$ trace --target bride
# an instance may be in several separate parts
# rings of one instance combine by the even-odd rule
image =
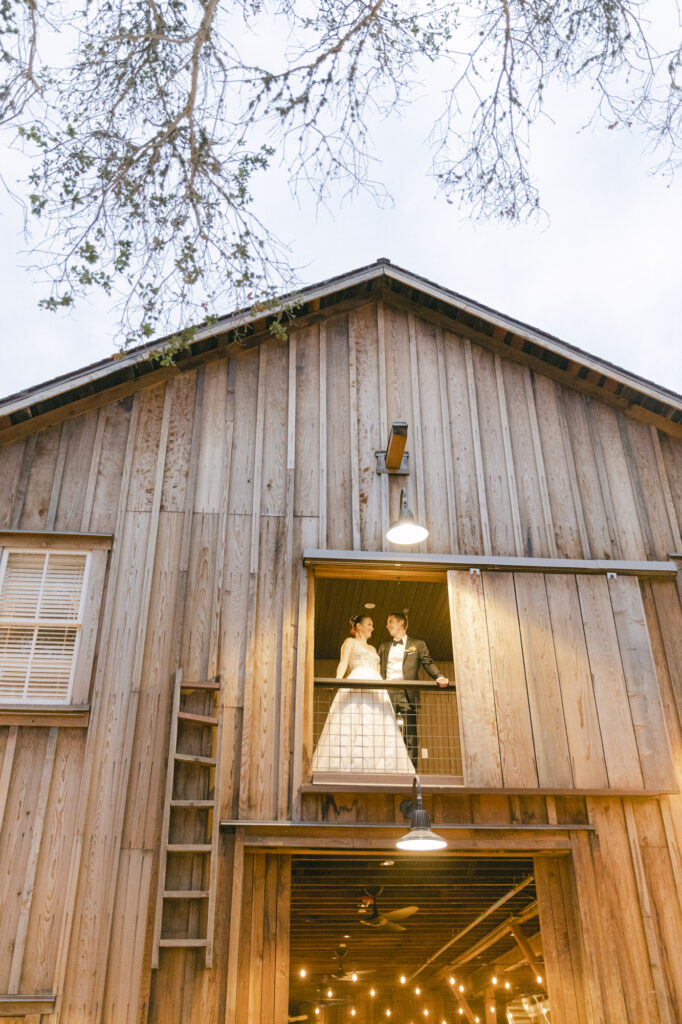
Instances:
[[[345,772],[381,774],[414,774],[414,767],[410,759],[386,689],[356,689],[340,688],[334,698],[313,756],[312,772]],[[374,627],[370,615],[357,615],[350,620],[351,634],[343,643],[336,675],[337,679],[381,680],[379,655],[374,647],[368,643]]]

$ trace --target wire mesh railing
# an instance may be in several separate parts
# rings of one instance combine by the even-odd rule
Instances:
[[[372,680],[348,679],[344,680],[316,677],[314,681],[312,779],[323,775],[346,776],[407,776],[412,775],[445,777],[450,781],[459,781],[463,775],[456,693],[454,685],[442,690],[434,681]]]

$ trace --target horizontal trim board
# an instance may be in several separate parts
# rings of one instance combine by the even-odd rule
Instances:
[[[220,821],[220,830],[232,835],[235,830],[281,833],[293,836],[305,834],[315,830],[322,832],[338,829],[357,831],[372,830],[376,831],[381,830],[402,833],[410,827],[407,820],[403,823],[293,821],[266,821],[235,819]],[[461,832],[502,831],[523,833],[534,832],[596,831],[596,826],[592,824],[573,823],[569,824],[545,824],[531,823],[527,824],[509,823],[494,824],[453,823],[432,822],[433,828],[439,831]]]
[[[0,530],[0,546],[15,548],[61,548],[68,549],[107,550],[111,548],[113,541],[113,536],[109,534],[101,534],[65,532],[48,532],[13,530]]]
[[[447,783],[436,776],[430,778],[422,774],[420,780],[422,791],[428,793],[450,793],[460,795],[509,796],[569,796],[645,797],[649,798],[680,793],[678,788],[665,789],[659,788],[648,790],[641,787],[637,789],[609,788],[581,789],[563,789],[542,787],[528,788],[493,788],[469,787],[456,782],[457,776],[448,777]],[[398,777],[391,783],[385,782],[359,781],[357,775],[345,780],[338,775],[333,779],[327,778],[303,784],[300,791],[304,794],[342,793],[390,793],[394,794],[411,791],[411,783],[403,788]]]
[[[20,705],[0,705],[0,726],[16,725],[26,727],[40,726],[44,727],[87,728],[89,723],[90,711],[90,705],[66,705],[62,707],[51,705],[38,705],[22,704]]]
[[[353,577],[379,571],[393,577],[404,574],[420,578],[444,578],[448,570],[476,569],[490,571],[596,574],[612,573],[645,577],[677,577],[677,567],[673,561],[638,561],[595,559],[570,559],[530,558],[507,556],[473,556],[442,554],[420,554],[393,552],[343,551],[307,549],[303,552],[303,565],[314,570],[314,575],[320,577]]]
[[[53,1013],[57,996],[48,993],[34,995],[14,994],[0,994],[0,1017],[23,1016],[33,1014]]]

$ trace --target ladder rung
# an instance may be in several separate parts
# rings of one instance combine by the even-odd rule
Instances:
[[[181,711],[178,714],[178,718],[189,722],[212,726],[218,724],[218,719],[214,717],[202,715]]]
[[[209,892],[201,890],[190,890],[184,891],[181,890],[177,891],[164,891],[162,896],[166,899],[186,899],[191,900],[204,899],[209,897]]]
[[[210,766],[215,766],[216,762],[216,758],[207,757],[191,754],[176,752],[174,756],[175,760],[185,763],[192,763]]]
[[[180,688],[182,690],[210,690],[215,691],[220,690],[221,685],[219,682],[205,681],[198,681],[190,682],[182,681]]]
[[[201,948],[207,946],[207,939],[192,939],[188,938],[184,939],[168,939],[160,938],[159,943],[160,947],[171,948]]]
[[[212,844],[201,844],[197,843],[191,844],[181,844],[168,844],[166,848],[168,853],[208,853],[212,852]]]
[[[211,809],[215,807],[215,802],[212,800],[172,799],[170,802],[171,807],[192,808],[202,808]]]

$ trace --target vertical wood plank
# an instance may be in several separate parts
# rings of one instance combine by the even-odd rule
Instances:
[[[455,491],[452,444],[450,428],[450,418],[447,389],[447,376],[444,346],[443,330],[438,327],[436,335],[439,389],[440,394],[441,427],[443,440],[449,536],[450,544],[448,550],[453,553],[459,552],[457,505]]]
[[[274,1020],[274,1024],[284,1021],[288,1013],[289,981],[290,919],[291,891],[291,857],[286,855],[277,856],[278,866],[277,919],[275,977]]]
[[[464,339],[465,363],[473,443],[482,536],[483,540],[483,554],[492,554],[492,546],[488,511],[480,433],[478,410],[471,343],[468,339]]]
[[[80,530],[85,532],[88,530],[93,506],[96,485],[106,422],[106,414],[105,407],[101,407],[97,413],[97,423],[91,456],[82,510]]]
[[[515,573],[514,577],[534,741],[540,787],[559,788],[571,788],[573,783],[562,697],[552,636],[551,622],[544,575],[535,573]]]
[[[627,832],[638,895],[640,909],[647,946],[661,1024],[673,1024],[673,1020],[661,960],[661,953],[653,917],[645,872],[642,860],[635,817],[631,799],[627,798],[622,801]]]
[[[577,583],[584,629],[609,783],[612,788],[637,789],[642,785],[642,776],[628,698],[607,582],[603,576],[578,576]]]
[[[57,456],[53,478],[45,527],[49,531],[54,530],[67,452],[69,442],[73,429],[73,420],[66,420],[62,425],[60,435]]]
[[[540,492],[546,536],[546,540],[549,557],[558,558],[547,477],[539,427],[531,372],[527,371],[524,375],[525,394],[530,426],[538,485]]]
[[[574,783],[577,788],[602,789],[609,786],[593,687],[575,576],[560,574],[547,574],[545,580],[550,612],[552,632]]]
[[[250,950],[248,964],[249,977],[248,1000],[248,1007],[245,1017],[248,1024],[261,1024],[261,1010],[263,967],[263,944],[266,862],[268,858],[267,853],[253,853],[254,866],[253,875],[253,895],[251,907],[251,923]]]
[[[2,829],[11,779],[18,734],[18,725],[9,726],[7,739],[3,755],[2,767],[0,771],[0,836],[2,833]]]
[[[409,343],[409,361],[412,390],[412,430],[413,434],[412,451],[416,479],[417,517],[418,522],[424,522],[426,518],[426,504],[424,474],[424,451],[422,426],[423,422],[420,398],[420,381],[415,318],[413,314],[409,313],[407,318]],[[416,546],[416,550],[426,550],[426,542]]]
[[[388,437],[387,406],[386,352],[385,319],[385,310],[384,303],[380,299],[377,303],[377,333],[379,376],[379,408],[380,446],[386,445]],[[387,474],[383,474],[380,479],[381,509],[381,550],[389,550],[389,543],[386,539],[385,535],[391,521],[389,505],[389,483]]]
[[[462,730],[462,743],[465,785],[496,788],[502,786],[502,771],[498,738],[496,715],[482,579],[480,574],[457,571],[448,571],[448,587],[460,726]]]
[[[13,993],[21,991],[21,980],[28,928],[36,876],[36,872],[42,836],[48,797],[54,764],[59,729],[52,726],[49,730],[36,806],[33,813],[31,843],[25,868],[23,888],[20,900],[20,908],[10,969],[9,991]]]
[[[515,550],[516,556],[523,556],[524,548],[520,517],[514,462],[511,441],[501,357],[496,353],[494,357],[495,376],[500,415],[503,446],[512,522]]]
[[[281,655],[281,685],[279,715],[279,735],[277,769],[278,774],[277,815],[281,820],[289,817],[289,792],[291,749],[291,720],[293,693],[293,640],[295,613],[295,603],[293,591],[293,536],[294,522],[296,451],[296,436],[298,427],[297,390],[297,338],[293,333],[289,340],[287,428],[287,476],[285,510],[285,543],[282,594]]]
[[[359,550],[361,546],[359,491],[358,436],[358,387],[356,357],[356,342],[355,319],[351,311],[348,318],[348,357],[349,393],[349,418],[350,478],[351,519],[352,529],[351,533],[353,550]]]
[[[319,327],[319,380],[320,384],[319,411],[320,428],[319,443],[319,504],[318,541],[320,548],[325,549],[327,545],[327,405],[327,368],[326,345],[326,325],[323,320]]]
[[[538,780],[521,642],[513,574],[485,572],[483,576],[483,583],[490,655],[503,781],[505,787],[534,788]]]
[[[13,519],[22,474],[25,464],[24,453],[30,437],[36,435],[29,435],[29,438],[23,439],[14,443],[0,446],[0,478],[3,482],[3,487],[0,493],[0,529],[12,529]]]
[[[650,432],[660,483],[661,490],[669,523],[675,551],[682,551],[682,538],[677,517],[668,475],[662,450],[659,433],[654,425],[650,424]]]
[[[235,837],[233,847],[231,896],[229,929],[227,955],[227,972],[225,1022],[236,1021],[236,1014],[239,968],[239,952],[242,917],[242,902],[245,894],[244,883],[244,846],[242,840]]]
[[[641,769],[645,787],[652,790],[671,789],[675,786],[674,766],[661,702],[659,686],[637,578],[619,576],[608,580],[608,587],[618,639],[621,660]]]

